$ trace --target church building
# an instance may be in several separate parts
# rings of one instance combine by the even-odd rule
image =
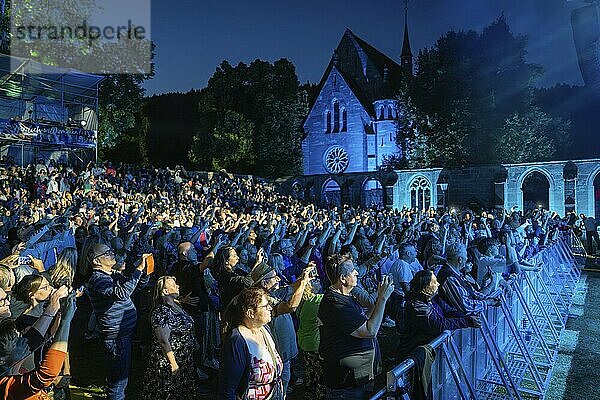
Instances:
[[[305,137],[303,141],[304,175],[350,173],[376,171],[383,163],[385,158],[398,153],[396,142],[396,136],[398,129],[398,116],[401,111],[395,98],[403,79],[411,77],[413,66],[407,26],[405,23],[404,42],[399,64],[394,60],[382,53],[353,33],[350,29],[346,29],[339,44],[335,50],[318,87],[318,94],[303,125]]]

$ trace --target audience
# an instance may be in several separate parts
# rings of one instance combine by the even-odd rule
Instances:
[[[58,312],[61,302],[77,293],[92,304],[92,315],[86,315],[87,329],[74,333],[91,340],[98,336],[110,363],[108,394],[111,399],[123,399],[130,375],[132,338],[136,338],[150,353],[143,393],[144,397],[187,398],[219,373],[219,398],[283,398],[303,376],[306,398],[362,398],[377,372],[380,361],[378,338],[379,328],[395,324],[385,314],[396,320],[397,342],[403,348],[395,362],[416,346],[434,338],[445,327],[477,326],[479,314],[489,306],[496,306],[512,275],[540,269],[531,259],[555,240],[558,231],[578,226],[576,213],[564,219],[543,210],[521,213],[511,210],[443,212],[410,210],[375,210],[346,206],[323,209],[277,192],[274,185],[256,178],[233,176],[227,173],[193,174],[181,168],[171,169],[91,163],[82,168],[57,162],[40,160],[23,168],[10,164],[0,170],[0,325],[10,343],[16,325],[35,357],[24,357],[28,352],[24,344],[12,345],[0,357],[5,366],[17,361],[30,373],[62,355],[50,350],[66,317]],[[596,227],[584,216],[580,224],[592,246]],[[150,254],[154,260],[154,272],[146,275]],[[150,292],[154,291],[155,304],[150,307]],[[440,293],[434,296],[437,279]],[[36,383],[35,390],[46,384]]]

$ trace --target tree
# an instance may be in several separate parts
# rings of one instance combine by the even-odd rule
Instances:
[[[548,160],[553,157],[560,145],[564,146],[570,124],[563,120],[551,117],[537,107],[533,107],[525,113],[516,112],[506,119],[502,128],[502,134],[497,137],[494,147],[500,162],[513,163]]]
[[[449,32],[440,38],[432,48],[421,50],[417,58],[417,73],[400,93],[399,100],[405,112],[399,125],[400,130],[397,135],[398,145],[402,151],[408,137],[410,146],[406,151],[409,165],[413,167],[446,166],[460,166],[468,164],[480,164],[500,161],[500,155],[491,144],[498,143],[498,138],[509,137],[504,134],[505,127],[516,128],[514,114],[524,118],[529,115],[536,115],[556,127],[565,126],[563,121],[546,113],[541,109],[534,109],[534,82],[542,73],[542,68],[538,65],[525,62],[527,37],[512,34],[505,17],[501,16],[481,32]],[[547,149],[540,148],[543,157],[547,155]],[[568,129],[560,132],[567,136]]]
[[[272,177],[300,173],[302,164],[301,142],[302,138],[301,124],[308,110],[306,92],[300,88],[293,64],[287,60],[282,59],[273,63],[257,60],[248,65],[240,62],[235,68],[225,61],[219,66],[209,81],[207,87],[200,92],[198,104],[198,120],[189,157],[195,167],[211,168],[217,165],[227,165],[231,172],[240,172]],[[212,149],[236,136],[244,140],[242,146],[234,146],[235,155],[218,154],[218,160],[207,154],[205,149]],[[230,121],[243,123],[242,129],[235,130]],[[252,123],[251,129],[244,123]],[[227,161],[223,157],[230,157]]]
[[[199,135],[194,137],[189,157],[192,162],[205,163],[206,161],[205,157],[210,157],[211,169],[216,170],[224,169],[231,170],[243,170],[254,163],[255,156],[253,144],[254,128],[254,124],[246,119],[244,116],[234,111],[227,110],[220,114],[211,134],[212,138],[207,149],[205,142],[201,140]]]

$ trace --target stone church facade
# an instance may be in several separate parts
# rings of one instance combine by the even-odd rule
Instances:
[[[403,67],[364,41],[347,29],[333,55],[319,84],[319,94],[303,124],[305,135],[303,142],[304,170],[305,175],[329,173],[333,174],[377,171],[386,157],[397,153],[396,139],[397,119],[400,111],[395,96],[403,78],[412,71],[412,60],[409,66]]]
[[[304,158],[304,176],[282,183],[282,189],[323,206],[347,204],[352,205],[420,209],[469,207],[474,209],[518,206],[522,211],[540,206],[563,214],[571,210],[600,218],[600,159],[481,166],[458,169],[438,168],[385,172],[379,171],[385,158],[400,153],[396,143],[400,110],[395,96],[403,80],[412,75],[412,57],[407,26],[405,22],[403,47],[399,64],[370,45],[347,28],[327,67],[318,88],[318,94],[303,124],[305,134],[302,147]]]

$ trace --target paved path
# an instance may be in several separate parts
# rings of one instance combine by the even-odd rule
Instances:
[[[582,273],[582,280],[571,311],[572,316],[568,321],[561,345],[558,360],[555,366],[553,376],[546,400],[600,400],[600,272]]]

